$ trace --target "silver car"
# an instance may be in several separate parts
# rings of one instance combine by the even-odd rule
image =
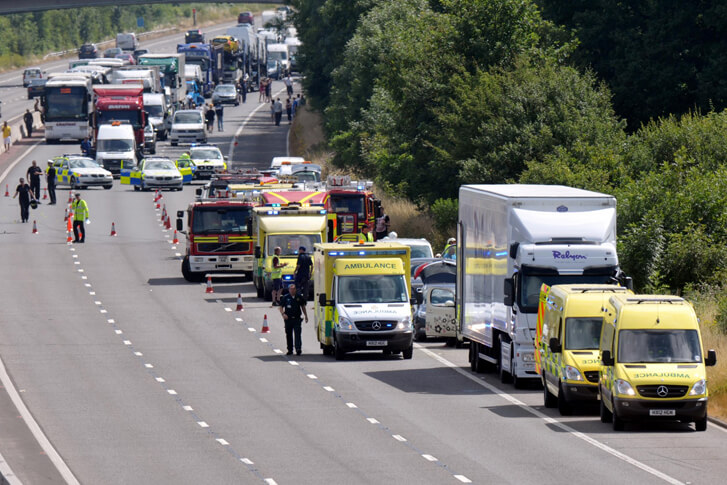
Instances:
[[[232,104],[235,106],[239,106],[239,94],[235,86],[231,84],[221,84],[216,86],[213,92],[212,96],[212,100],[213,104]]]

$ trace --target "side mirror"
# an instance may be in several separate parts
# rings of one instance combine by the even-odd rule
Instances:
[[[707,351],[707,356],[705,360],[705,366],[715,366],[717,362],[716,351],[712,349],[711,349]]]
[[[202,188],[196,188],[195,192],[196,196],[201,196],[202,194]]]
[[[513,278],[506,278],[504,281],[504,306],[513,306],[514,302],[514,282]]]
[[[326,294],[324,293],[320,293],[318,296],[318,304],[323,307],[326,306],[327,301],[326,298]]]
[[[549,347],[551,352],[555,353],[559,353],[562,351],[562,347],[558,339],[554,337],[549,340]]]
[[[611,354],[611,351],[607,350],[603,350],[602,353],[601,357],[602,363],[604,366],[613,366],[614,364],[614,360]]]
[[[225,162],[229,161],[229,157],[227,156],[223,156],[223,158]]]
[[[625,277],[624,282],[624,286],[629,290],[633,291],[634,287],[633,281],[632,277]]]
[[[256,246],[254,250],[254,256],[256,259],[260,259],[261,257],[261,248],[260,246]]]
[[[444,303],[444,307],[453,308],[455,307],[455,302],[452,300],[448,300]]]
[[[177,218],[183,218],[184,216],[184,211],[180,210],[178,210],[177,213]]]
[[[417,304],[421,305],[423,302],[423,293],[419,290],[415,292],[415,300]]]
[[[180,218],[179,217],[176,221],[176,227],[177,231],[182,231],[183,229],[183,220]]]

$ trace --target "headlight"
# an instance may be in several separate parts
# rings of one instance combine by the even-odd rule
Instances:
[[[339,317],[339,323],[338,321],[339,330],[342,331],[355,331],[356,327],[354,323],[349,319],[345,317]]]
[[[411,328],[411,320],[409,316],[405,316],[399,323],[398,322],[397,329],[402,330]]]
[[[694,384],[689,394],[690,395],[701,395],[706,394],[707,388],[706,381],[707,380],[701,379]]]
[[[183,178],[180,176],[174,176],[174,180],[180,180]]]
[[[569,365],[565,367],[565,376],[567,380],[576,381],[582,381],[583,379],[582,375],[578,369],[572,366]]]
[[[635,392],[633,388],[630,383],[626,381],[618,378],[615,382],[616,386],[617,394],[632,396],[635,396]]]

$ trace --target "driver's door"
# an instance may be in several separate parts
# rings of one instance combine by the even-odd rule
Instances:
[[[456,328],[455,308],[454,303],[455,299],[454,290],[447,288],[440,288],[434,287],[428,289],[425,295],[426,309],[425,331],[427,337],[456,337]]]

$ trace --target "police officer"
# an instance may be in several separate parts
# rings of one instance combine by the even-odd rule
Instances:
[[[88,206],[85,200],[82,199],[80,193],[75,193],[75,199],[71,205],[73,212],[74,219],[73,221],[74,243],[85,243],[85,230],[84,221],[89,222],[89,213]]]
[[[56,205],[56,192],[55,194],[57,172],[51,161],[48,161],[48,167],[46,171],[47,190],[50,198],[50,205]]]
[[[297,294],[296,284],[291,284],[288,288],[289,293],[283,296],[280,301],[280,311],[284,320],[287,346],[287,355],[292,355],[294,346],[298,356],[302,354],[301,327],[301,312],[303,315],[307,324],[308,318],[306,308],[306,299],[303,295]]]

